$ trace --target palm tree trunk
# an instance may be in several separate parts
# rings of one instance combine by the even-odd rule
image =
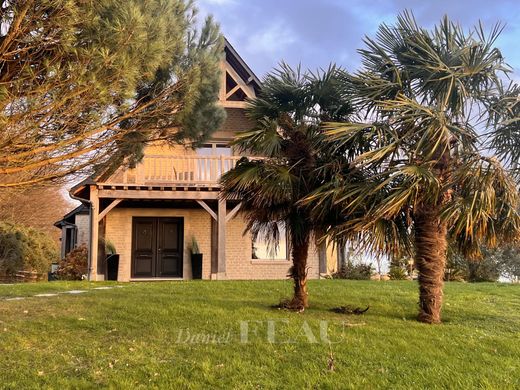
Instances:
[[[293,239],[291,243],[291,248],[293,265],[290,272],[290,275],[294,282],[294,295],[291,301],[287,304],[287,308],[301,311],[308,307],[307,270],[307,261],[310,237],[306,236],[305,238]]]
[[[414,214],[416,256],[415,261],[419,274],[419,288],[420,296],[418,321],[429,323],[441,323],[441,312],[443,293],[443,283],[446,260],[447,242],[447,225],[439,220],[439,208],[434,206],[426,205]]]

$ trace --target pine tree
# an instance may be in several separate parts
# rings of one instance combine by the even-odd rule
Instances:
[[[142,156],[143,145],[154,140],[173,142],[201,142],[223,122],[225,111],[216,105],[219,82],[219,63],[222,51],[222,40],[216,24],[209,17],[199,33],[196,28],[196,11],[192,1],[174,0],[112,0],[90,1],[50,0],[1,0],[0,5],[0,150],[0,187],[20,186],[53,180],[78,172],[90,172],[123,163],[136,163]]]

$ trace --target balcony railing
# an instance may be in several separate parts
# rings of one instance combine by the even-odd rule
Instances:
[[[152,155],[145,157],[141,163],[134,169],[129,169],[123,173],[123,184],[144,185],[181,185],[208,186],[217,185],[218,181],[222,174],[234,168],[241,156],[172,156]]]

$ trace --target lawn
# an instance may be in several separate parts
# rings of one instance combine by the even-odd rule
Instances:
[[[290,281],[207,281],[134,283],[116,285],[107,283],[63,282],[0,286],[0,387],[5,388],[194,388],[262,388],[516,388],[520,387],[520,285],[447,283],[445,291],[444,325],[432,326],[415,322],[417,286],[414,282],[383,282],[323,280],[310,282],[311,309],[300,314],[276,310],[269,306],[291,293]],[[371,306],[363,316],[351,316],[333,313],[330,309],[339,305]],[[34,294],[60,292],[57,296],[38,297]],[[87,290],[81,294],[66,294],[69,289]],[[93,289],[101,286],[115,287],[107,290]],[[27,297],[22,300],[6,300],[14,297]]]

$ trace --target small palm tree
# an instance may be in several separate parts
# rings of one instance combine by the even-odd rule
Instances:
[[[516,239],[520,225],[518,213],[518,193],[514,182],[498,161],[485,150],[481,130],[494,130],[497,102],[504,101],[500,74],[508,71],[502,55],[493,45],[500,31],[498,25],[487,36],[480,25],[468,34],[446,17],[430,32],[419,27],[410,13],[399,15],[396,26],[381,25],[375,39],[366,38],[367,48],[359,51],[362,56],[363,70],[353,75],[344,75],[345,82],[350,84],[355,98],[353,102],[359,118],[357,122],[328,124],[328,133],[338,144],[347,143],[354,137],[365,137],[372,145],[371,150],[357,157],[354,164],[365,175],[366,181],[343,186],[328,184],[314,194],[313,198],[344,205],[345,223],[330,234],[341,235],[343,231],[354,229],[364,232],[365,244],[375,251],[412,251],[419,274],[420,296],[419,321],[439,324],[441,316],[443,280],[448,242],[453,241],[465,256],[478,257],[481,244],[493,246],[499,240],[504,241]],[[355,204],[365,204],[368,212],[362,217],[347,217]]]
[[[272,248],[277,248],[280,232],[280,222],[288,233],[291,256],[293,264],[289,275],[294,281],[294,298],[285,304],[288,309],[302,310],[308,307],[307,276],[307,260],[310,243],[321,236],[329,227],[338,223],[338,213],[331,207],[318,218],[311,218],[311,205],[299,203],[323,184],[332,180],[330,173],[337,171],[348,177],[349,164],[357,150],[350,144],[337,149],[323,133],[320,126],[323,121],[344,122],[352,112],[348,96],[338,78],[339,70],[332,66],[315,74],[293,69],[283,63],[280,68],[267,76],[258,97],[250,102],[248,112],[255,124],[254,129],[237,135],[234,145],[242,152],[263,158],[242,158],[235,168],[224,175],[221,180],[223,196],[227,198],[238,198],[242,200],[241,210],[247,221],[247,230],[255,236],[261,233],[268,238]]]

